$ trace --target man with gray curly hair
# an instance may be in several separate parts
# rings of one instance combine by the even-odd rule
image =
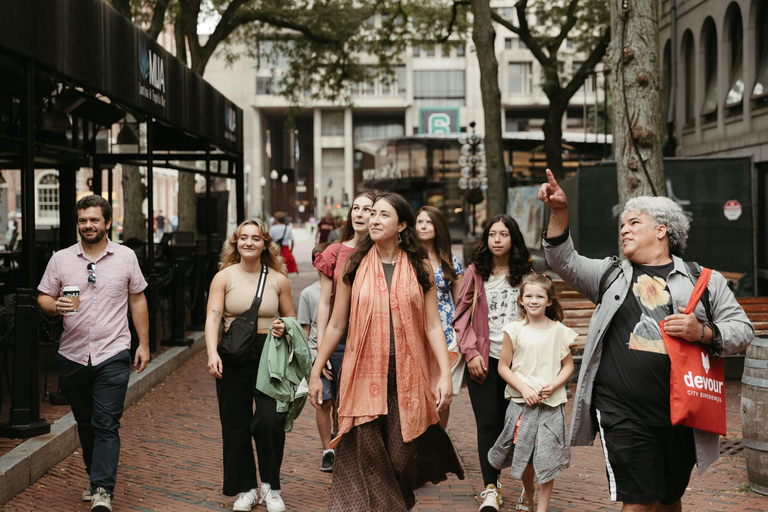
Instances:
[[[599,429],[605,460],[611,500],[623,502],[622,512],[676,512],[682,510],[681,499],[687,487],[694,463],[702,474],[719,456],[719,436],[680,425],[673,426],[670,417],[670,362],[658,322],[664,320],[664,330],[669,335],[707,345],[713,355],[719,356],[744,350],[754,337],[754,329],[720,273],[713,271],[708,287],[713,322],[708,322],[704,307],[699,303],[692,314],[683,314],[697,280],[681,257],[687,242],[689,223],[682,210],[674,201],[663,197],[641,197],[629,199],[621,215],[620,238],[624,261],[615,258],[592,259],[581,256],[575,251],[568,229],[568,200],[548,169],[548,182],[541,185],[538,198],[552,209],[543,244],[548,263],[568,285],[598,305],[590,321],[574,403],[571,430],[571,445],[590,445]],[[603,291],[602,278],[611,267],[620,269]]]

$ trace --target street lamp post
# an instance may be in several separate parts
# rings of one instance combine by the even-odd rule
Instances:
[[[271,210],[270,214],[274,214],[277,210],[275,206],[276,200],[275,201],[276,189],[276,183],[279,176],[277,170],[273,169],[270,174],[271,184],[271,197],[270,204]]]
[[[470,236],[474,236],[476,231],[475,205],[483,201],[484,196],[483,192],[487,189],[487,173],[485,149],[483,141],[484,136],[475,132],[475,122],[470,122],[472,134],[460,134],[458,140],[461,145],[461,155],[458,161],[461,171],[461,177],[458,183],[459,188],[465,191],[464,197],[471,208]]]
[[[287,174],[283,174],[280,178],[282,185],[283,201],[287,201],[286,189],[286,185],[288,181],[289,178],[288,178]],[[288,213],[286,207],[285,211],[286,215]]]
[[[261,202],[261,206],[262,212],[266,211],[265,197],[264,190],[266,186],[267,182],[266,178],[262,175],[260,178],[260,186]]]

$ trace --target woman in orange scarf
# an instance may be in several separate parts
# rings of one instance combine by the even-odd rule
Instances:
[[[342,280],[338,282],[334,310],[320,346],[310,380],[310,401],[317,409],[322,403],[321,371],[349,324],[349,331],[340,380],[339,434],[332,444],[337,447],[329,507],[330,512],[405,511],[415,505],[414,490],[427,483],[444,481],[449,471],[464,479],[463,471],[450,440],[438,423],[438,413],[449,406],[452,396],[449,355],[438,311],[436,289],[426,255],[414,231],[415,219],[409,204],[400,195],[387,193],[376,200],[371,211],[368,236],[358,245],[345,264]]]

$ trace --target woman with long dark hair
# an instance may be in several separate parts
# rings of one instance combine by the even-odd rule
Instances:
[[[285,333],[285,325],[278,317],[295,316],[290,287],[278,247],[273,240],[266,225],[261,220],[248,220],[240,224],[225,244],[221,254],[220,270],[215,276],[210,287],[205,328],[205,338],[208,357],[207,370],[215,379],[223,439],[224,495],[238,497],[233,506],[234,512],[248,512],[258,501],[256,466],[251,438],[255,441],[261,480],[261,501],[266,501],[267,512],[282,512],[285,507],[280,491],[280,472],[285,442],[284,426],[286,413],[278,413],[275,399],[257,390],[254,386],[264,345],[269,331],[277,338]],[[223,357],[217,352],[223,328],[227,330],[233,320],[250,308],[260,284],[262,265],[268,268],[261,304],[258,311],[257,336],[251,352],[242,360]]]
[[[317,409],[322,403],[321,371],[349,325],[347,349],[341,374],[338,437],[333,441],[337,450],[329,507],[330,512],[380,511],[403,512],[415,505],[414,490],[427,482],[437,483],[445,479],[448,471],[463,477],[463,471],[449,438],[439,424],[439,413],[449,405],[452,398],[449,356],[437,309],[437,296],[426,254],[414,231],[415,220],[409,204],[400,195],[389,193],[379,197],[372,207],[368,235],[359,243],[344,265],[343,278],[338,284],[336,302],[313,368],[310,381],[310,401]]]
[[[458,353],[453,326],[455,303],[461,284],[464,270],[460,260],[451,252],[451,238],[448,224],[442,211],[432,206],[423,206],[419,211],[416,218],[416,232],[419,239],[426,251],[433,273],[437,291],[438,301],[438,309],[449,350]],[[461,375],[455,375],[455,371],[463,371],[463,367],[457,365],[452,370],[453,389],[454,395],[458,395],[461,387]],[[440,415],[440,424],[445,430],[449,418],[450,408],[446,408]]]
[[[375,198],[374,193],[365,193],[355,198],[344,223],[339,241],[330,245],[315,258],[314,266],[320,271],[320,281],[321,293],[317,311],[317,330],[318,350],[332,312],[334,295],[344,262],[356,247],[368,234],[368,227],[371,207]],[[332,472],[336,452],[330,446],[332,435],[332,413],[337,401],[338,375],[344,355],[346,343],[346,332],[322,371],[323,391],[323,403],[321,408],[316,411],[316,420],[323,450],[320,469],[326,472]]]
[[[506,383],[498,374],[498,363],[503,342],[503,327],[518,318],[518,299],[522,277],[532,270],[530,255],[516,221],[509,215],[502,214],[492,217],[485,227],[481,238],[474,250],[461,287],[455,313],[454,326],[460,351],[466,361],[465,377],[477,425],[478,450],[485,489],[481,494],[480,512],[498,511],[501,503],[501,497],[498,487],[499,471],[492,467],[488,460],[488,452],[502,431],[508,404],[504,392]]]

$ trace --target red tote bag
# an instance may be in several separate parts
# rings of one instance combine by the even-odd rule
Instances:
[[[710,350],[702,344],[667,335],[664,330],[664,321],[659,322],[665,345],[671,361],[670,386],[670,403],[671,421],[673,425],[682,425],[721,435],[726,435],[725,397],[724,380],[724,360],[711,354]],[[693,311],[709,281],[712,269],[703,268],[684,313],[689,314]]]

